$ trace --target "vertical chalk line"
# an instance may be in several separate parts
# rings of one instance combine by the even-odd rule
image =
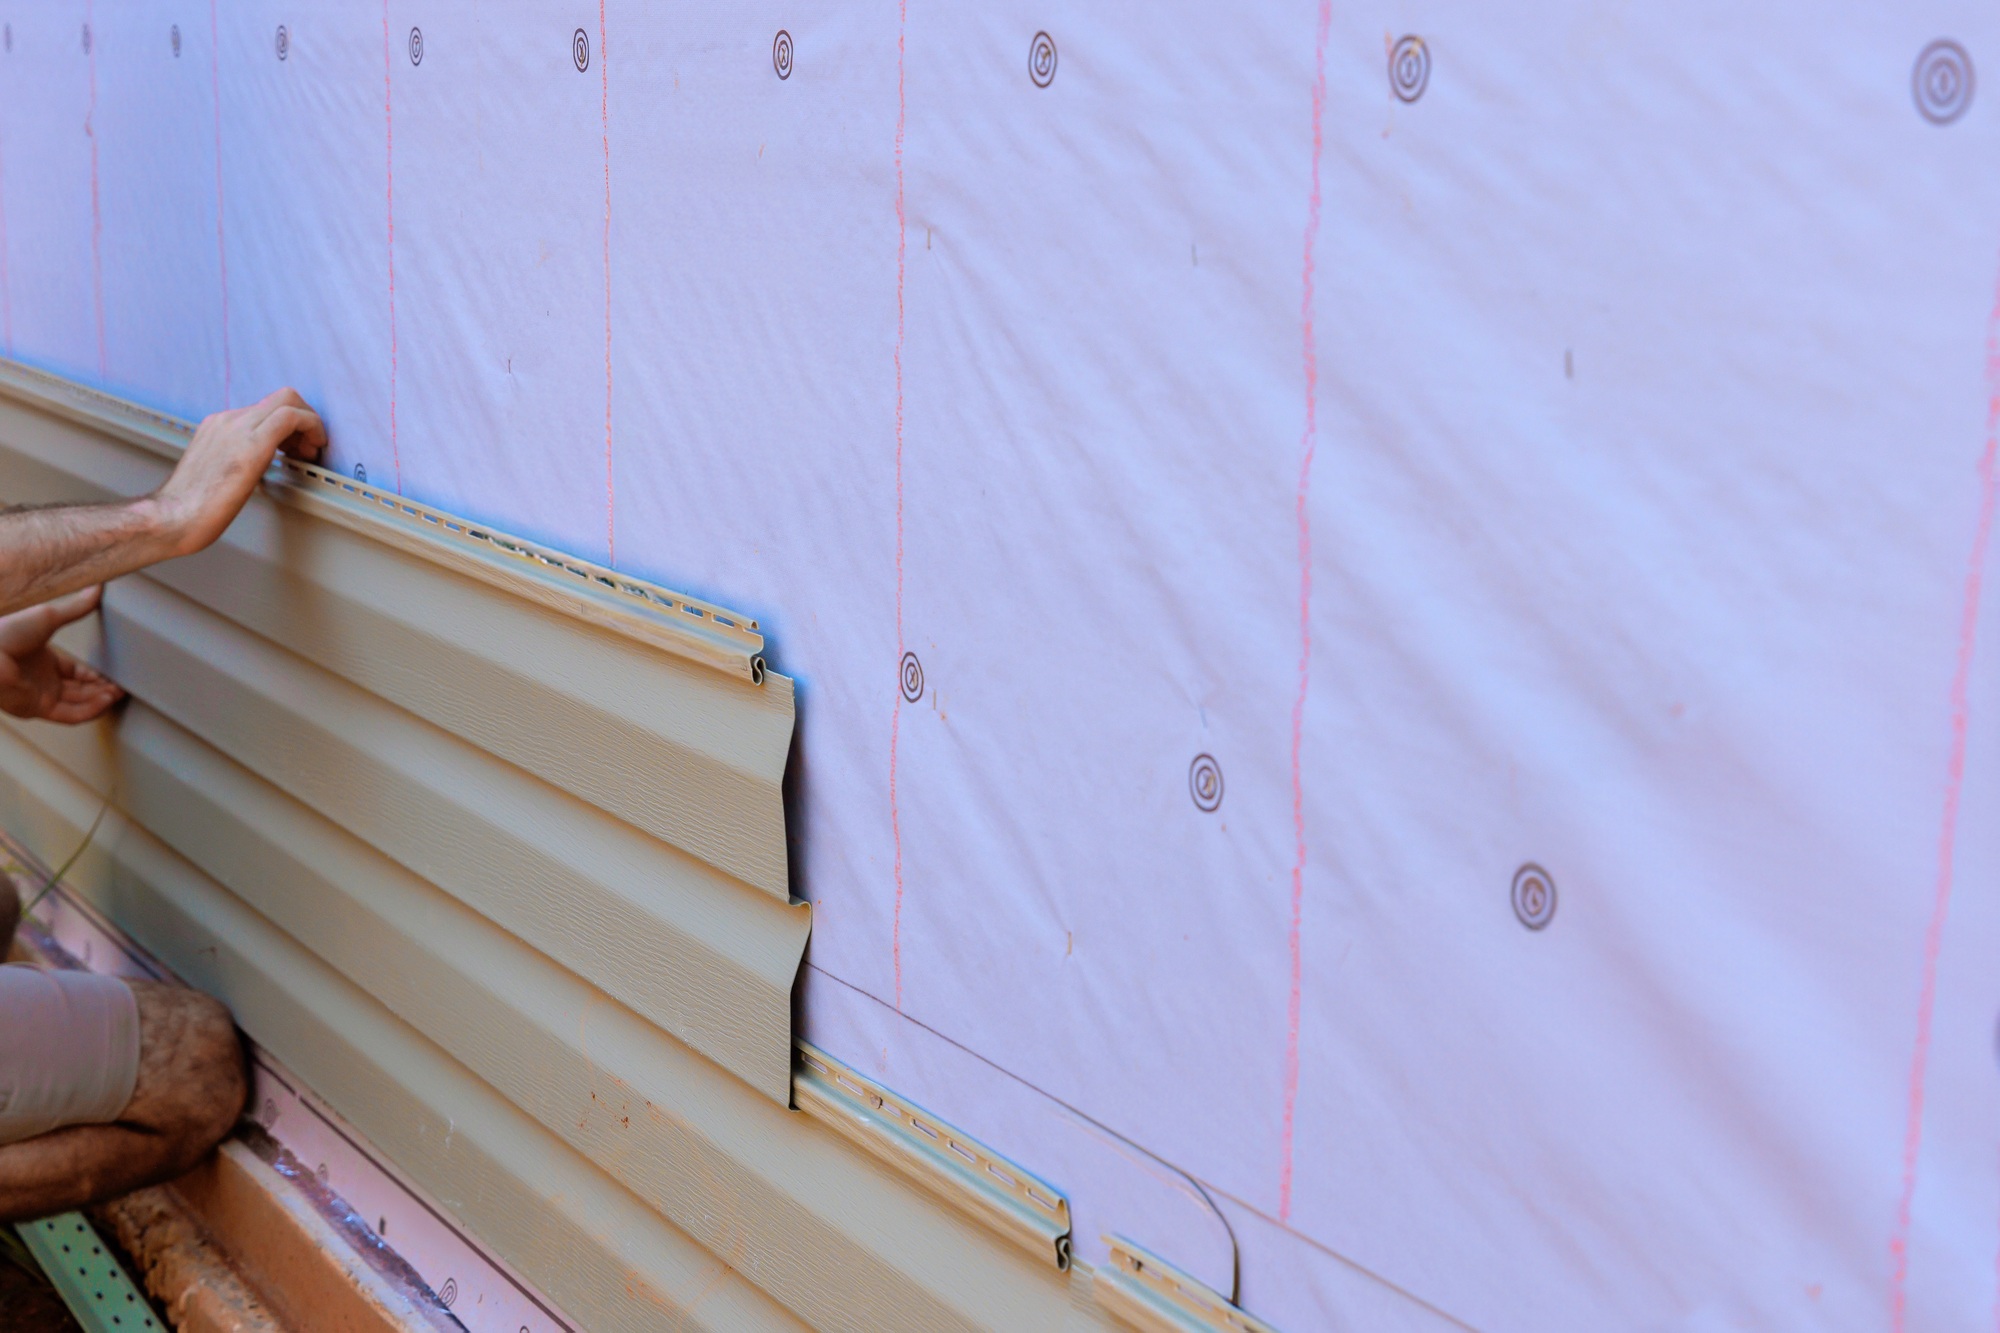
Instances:
[[[895,386],[895,550],[896,690],[892,712],[889,778],[889,791],[894,863],[895,895],[892,934],[895,1006],[900,1012],[903,1001],[901,933],[904,887],[898,784],[900,714],[902,710],[901,663],[905,653],[904,600],[904,385],[906,230],[904,148],[906,125],[906,91],[905,76],[907,0],[899,0],[897,114],[894,143],[895,207],[897,224],[896,329],[894,352]]]
[[[389,417],[395,489],[401,495],[398,405],[399,351],[396,294],[394,209],[392,59],[391,52],[389,2],[383,0],[382,15],[384,70],[386,245],[390,350]]]
[[[224,234],[224,182],[222,152],[222,111],[219,74],[219,29],[216,0],[210,0],[211,38],[211,76],[214,117],[214,145],[216,188],[216,230],[221,300],[221,326],[223,365],[223,408],[232,407],[232,360],[230,343],[227,256]]]
[[[90,38],[86,52],[89,83],[89,94],[86,128],[90,151],[92,228],[91,235],[93,295],[99,379],[101,384],[107,377],[107,362],[101,255],[101,220],[98,141],[95,120],[97,104],[96,55],[100,43],[94,28],[93,6],[86,0],[85,23]]]
[[[1299,1052],[1302,999],[1302,905],[1307,853],[1302,766],[1305,710],[1310,682],[1312,558],[1309,500],[1312,468],[1316,451],[1318,356],[1314,315],[1317,240],[1321,214],[1321,165],[1326,94],[1326,53],[1331,21],[1331,0],[1320,0],[1317,23],[1311,121],[1312,152],[1307,217],[1303,245],[1301,315],[1305,408],[1295,505],[1299,569],[1299,651],[1296,692],[1291,715],[1290,766],[1294,844],[1288,931],[1289,973],[1279,1192],[1279,1221],[1289,1223],[1292,1199],[1295,1113],[1299,1079]]]
[[[598,53],[601,83],[601,109],[604,175],[603,257],[605,291],[604,335],[605,345],[605,436],[604,455],[606,487],[607,564],[615,567],[615,490],[613,474],[612,409],[613,372],[612,351],[611,189],[611,159],[609,143],[608,90],[608,35],[604,0],[600,0],[600,36]]]
[[[1984,573],[1996,509],[1996,455],[2000,455],[2000,287],[1996,285],[1995,304],[1988,318],[1985,365],[1989,397],[1984,448],[1978,465],[1979,497],[1974,535],[1964,583],[1956,661],[1949,697],[1950,736],[1938,849],[1938,865],[1932,909],[1925,934],[1915,1038],[1910,1070],[1901,1193],[1890,1247],[1892,1262],[1892,1327],[1900,1333],[1905,1327],[1909,1239],[1922,1136],[1927,1071],[1942,938],[1953,888],[1956,842],[1968,740],[1970,675],[1974,657]]]

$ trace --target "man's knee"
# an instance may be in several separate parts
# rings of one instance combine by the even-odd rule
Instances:
[[[120,1121],[155,1132],[173,1145],[172,1157],[189,1168],[231,1130],[241,1113],[248,1092],[244,1052],[227,1007],[202,992],[162,983],[135,981],[131,983],[140,1016],[139,1072],[133,1095]]]

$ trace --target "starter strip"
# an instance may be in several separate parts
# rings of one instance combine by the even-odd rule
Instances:
[[[87,1333],[164,1333],[164,1328],[121,1264],[82,1213],[72,1212],[16,1226],[16,1231]]]

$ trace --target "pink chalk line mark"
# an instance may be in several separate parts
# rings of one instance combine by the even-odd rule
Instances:
[[[600,0],[600,21],[599,62],[601,82],[601,109],[604,173],[603,260],[605,283],[605,440],[604,453],[606,484],[607,565],[615,566],[615,493],[613,473],[612,412],[613,369],[612,352],[611,189],[611,161],[608,126],[608,36],[604,0]]]
[[[1289,1223],[1292,1199],[1295,1113],[1299,1078],[1299,1053],[1302,995],[1302,905],[1307,846],[1303,798],[1302,758],[1305,709],[1310,682],[1312,555],[1309,504],[1311,473],[1317,445],[1317,393],[1318,361],[1314,313],[1317,240],[1321,214],[1321,166],[1326,85],[1326,53],[1331,21],[1331,0],[1322,0],[1318,13],[1312,105],[1312,155],[1307,220],[1304,237],[1301,309],[1305,412],[1296,500],[1300,588],[1299,599],[1300,648],[1296,693],[1291,715],[1290,765],[1295,843],[1288,932],[1289,976],[1279,1192],[1279,1221]]]
[[[389,392],[389,408],[393,471],[396,491],[401,494],[398,405],[399,348],[396,305],[393,148],[392,54],[388,0],[384,0],[382,12],[384,67],[385,151],[385,198],[387,241],[388,308],[391,358]]]
[[[222,112],[219,75],[219,28],[215,0],[210,0],[211,36],[211,75],[214,115],[214,144],[216,187],[216,224],[221,302],[221,326],[223,365],[223,408],[232,407],[232,363],[229,334],[229,314],[227,256],[224,234],[224,183],[222,149]]]
[[[1949,696],[1950,736],[1933,905],[1925,935],[1915,1039],[1909,1079],[1902,1187],[1890,1249],[1892,1260],[1892,1327],[1899,1333],[1905,1328],[1909,1241],[1922,1135],[1928,1059],[1942,938],[1953,888],[1955,849],[1969,729],[1969,681],[1974,658],[1983,581],[1996,507],[1996,455],[2000,455],[2000,289],[1996,289],[1994,307],[1989,316],[1986,347],[1986,370],[1989,399],[1984,448],[1978,465],[1979,499],[1974,536],[1964,585],[1956,663]]]
[[[99,378],[101,383],[108,377],[101,257],[101,214],[99,184],[99,155],[95,121],[97,106],[96,56],[98,41],[94,29],[93,7],[86,2],[85,25],[89,38],[87,56],[89,95],[86,130],[90,143],[92,227],[91,233],[93,292]]]
[[[898,56],[898,103],[894,145],[895,209],[898,226],[896,295],[895,378],[895,601],[897,676],[898,686],[893,705],[889,773],[889,793],[893,847],[895,894],[892,933],[895,1007],[900,1011],[903,1003],[901,927],[904,894],[903,861],[898,798],[898,774],[900,715],[904,698],[900,685],[901,661],[906,652],[904,621],[904,383],[906,230],[904,152],[906,120],[905,50],[906,46],[907,0],[901,0],[899,7]]]

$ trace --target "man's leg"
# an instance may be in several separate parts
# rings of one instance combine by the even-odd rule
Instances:
[[[230,1131],[241,1113],[247,1093],[244,1052],[226,1007],[201,992],[156,982],[131,981],[140,1021],[139,1071],[131,1099],[115,1123],[70,1126],[0,1147],[0,1222],[31,1219],[84,1206],[186,1173]]]

